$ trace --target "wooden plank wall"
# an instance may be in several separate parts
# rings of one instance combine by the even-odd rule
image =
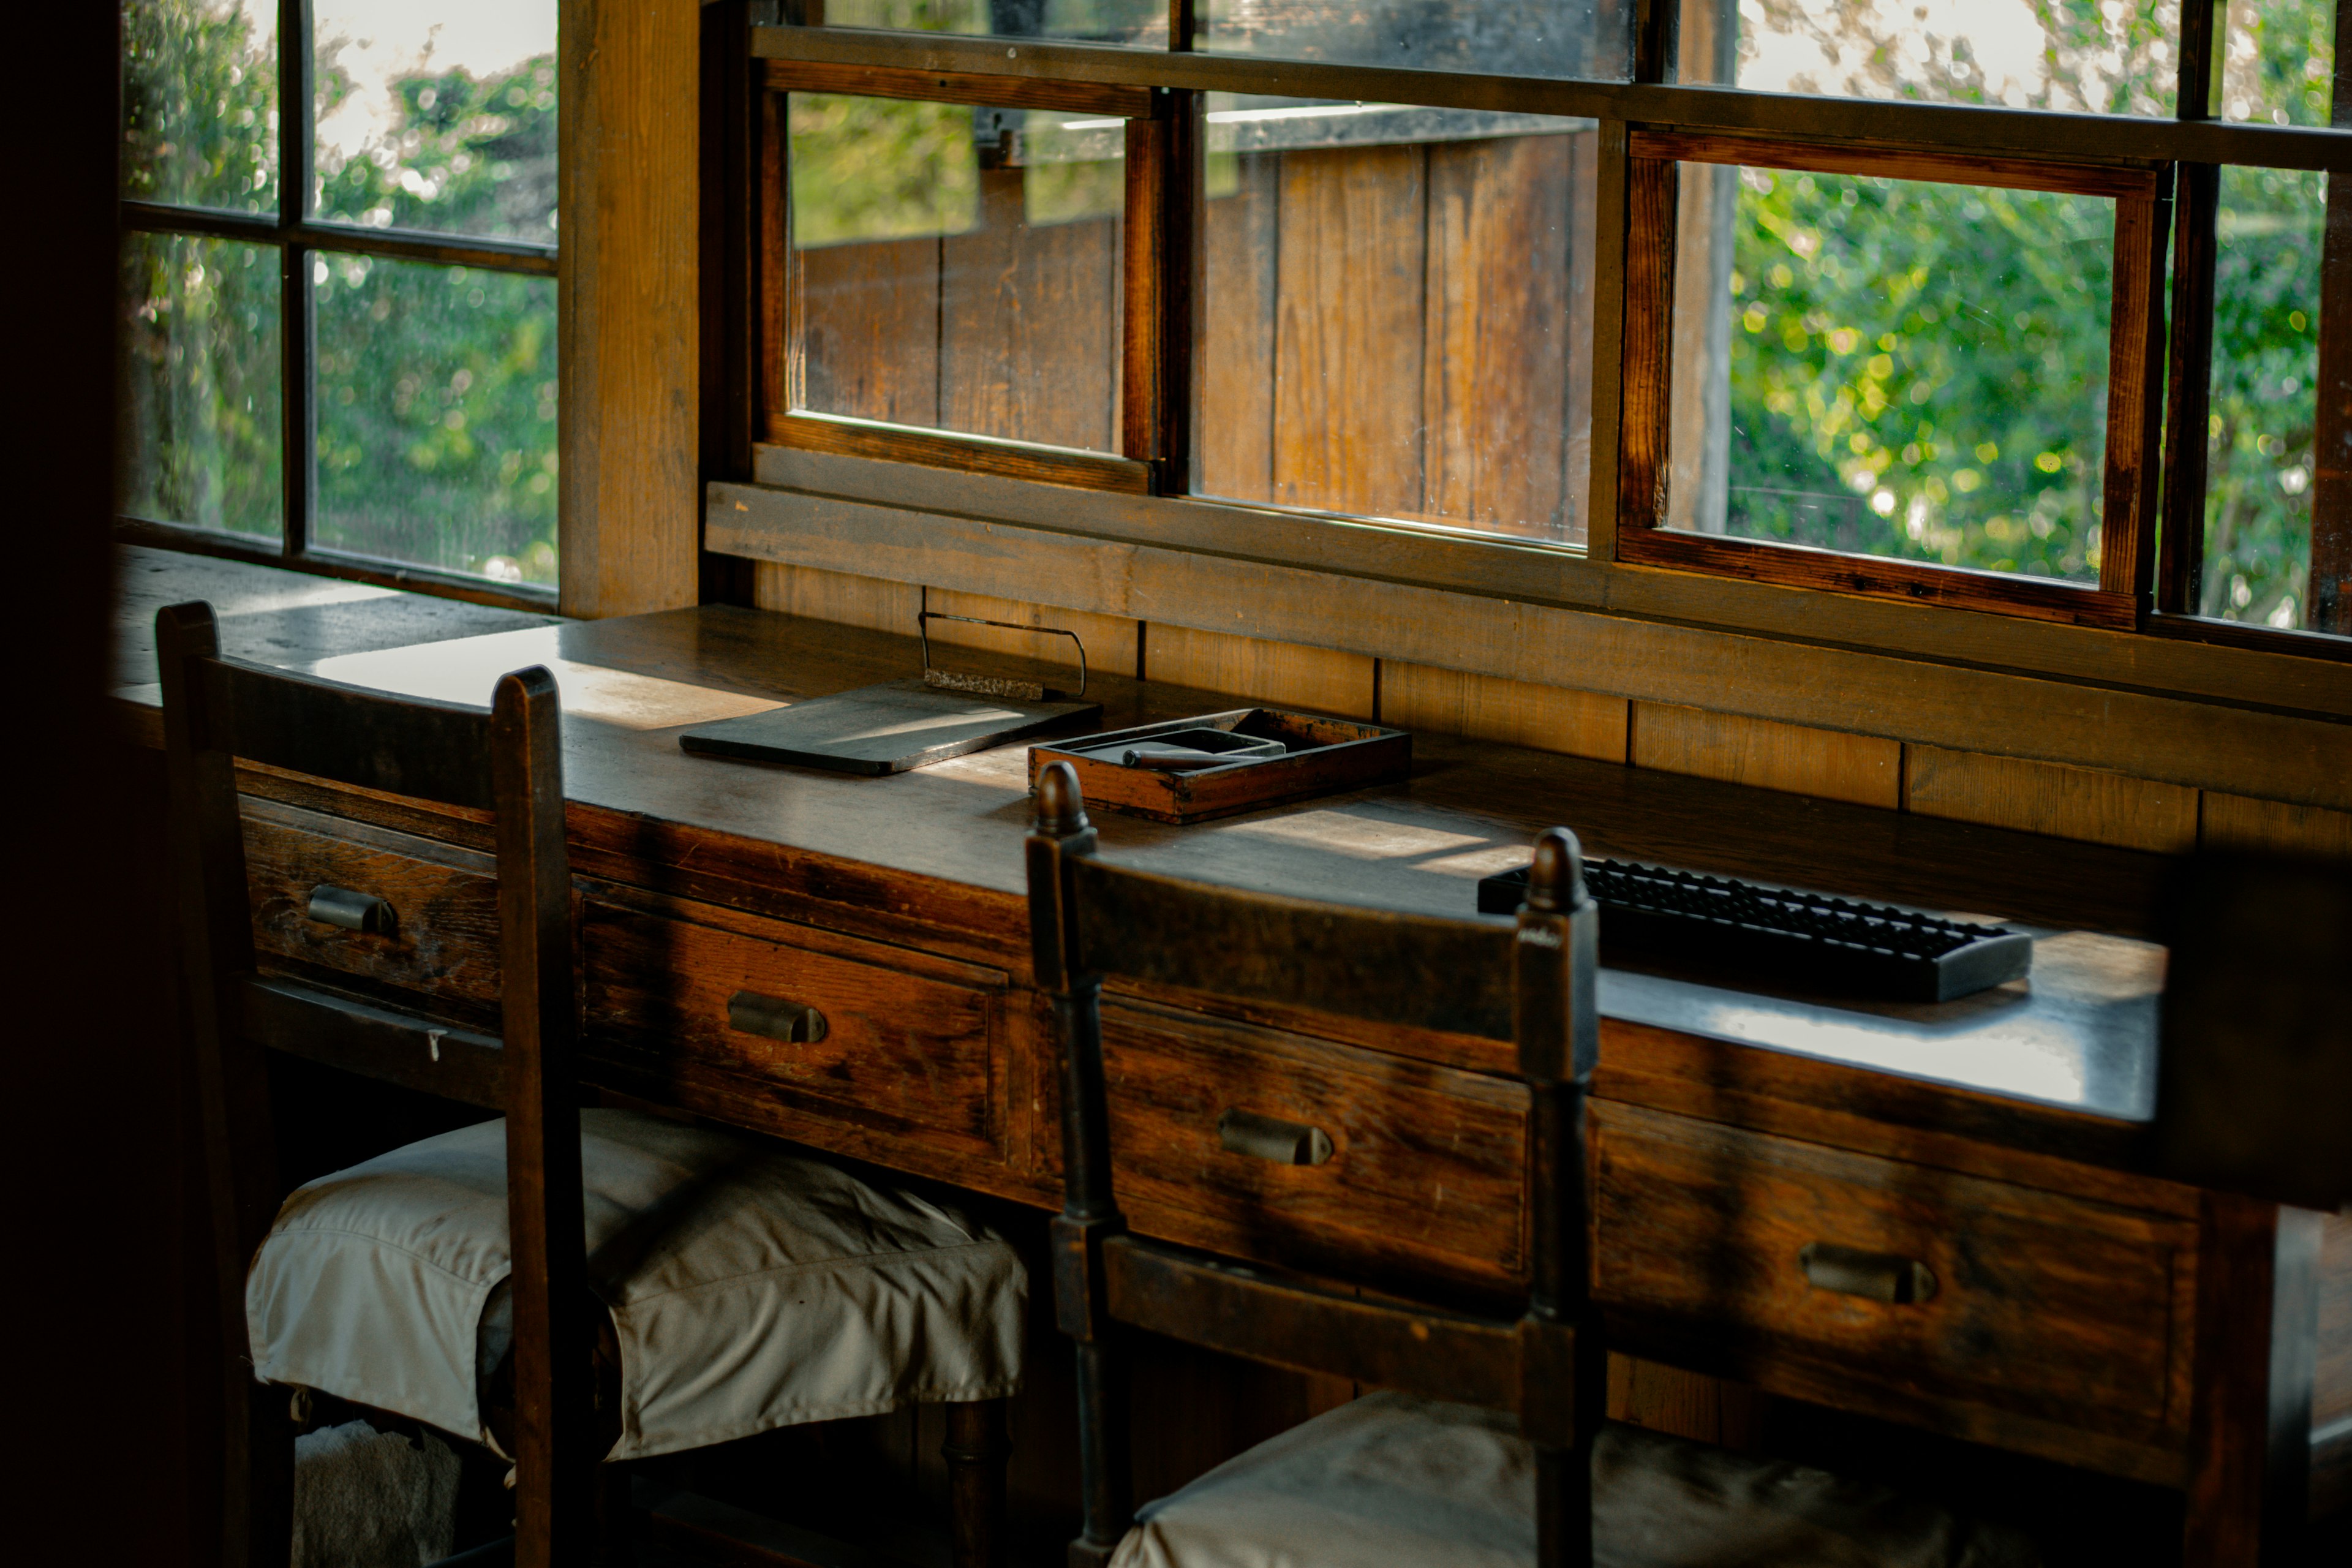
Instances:
[[[1091,450],[1118,450],[1120,222],[1108,217],[1033,226],[1024,222],[1023,170],[982,170],[975,226],[952,236],[818,247],[799,252],[808,407],[820,412]]]
[[[2200,844],[2352,859],[2352,815],[2134,778],[2116,773],[1902,742],[1888,739],[1449,670],[1330,650],[932,589],[931,608],[1077,630],[1101,668],[1398,725],[2082,840],[2176,854]],[[754,601],[761,607],[887,630],[910,632],[925,590],[912,584],[759,562]],[[1065,639],[934,623],[940,642],[988,646],[1057,662],[1069,658]]]
[[[1591,198],[1596,142],[1592,133],[1242,154],[1234,191],[1208,200],[1203,239],[1202,441],[1196,490],[1307,508],[1449,521],[1551,540],[1580,537],[1590,458]],[[1119,226],[1114,218],[1029,226],[1023,222],[1023,170],[982,171],[977,226],[953,237],[829,246],[800,252],[808,407],[817,411],[1097,450],[1117,449]]]

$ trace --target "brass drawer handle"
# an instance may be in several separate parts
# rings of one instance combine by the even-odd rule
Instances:
[[[824,1040],[829,1029],[824,1015],[813,1005],[741,990],[730,998],[728,1007],[729,1024],[736,1031],[767,1037],[785,1043],[814,1043]]]
[[[1936,1276],[1925,1263],[1895,1255],[1866,1252],[1817,1240],[1802,1247],[1798,1257],[1811,1287],[1892,1304],[1918,1304],[1933,1299],[1939,1288]]]
[[[372,935],[392,935],[397,926],[394,907],[379,897],[329,885],[320,885],[312,889],[307,909],[308,918],[314,921]]]
[[[1284,1164],[1316,1165],[1329,1160],[1335,1149],[1331,1140],[1321,1129],[1230,1108],[1222,1114],[1217,1124],[1221,1143],[1226,1151]]]

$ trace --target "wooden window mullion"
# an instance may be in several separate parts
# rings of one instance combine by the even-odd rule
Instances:
[[[1129,120],[1125,132],[1120,394],[1120,453],[1133,462],[1156,463],[1165,456],[1166,436],[1163,420],[1166,339],[1167,210],[1171,135],[1166,118]],[[1167,94],[1157,94],[1164,107]]]
[[[2131,599],[2136,616],[2144,613],[2153,569],[2159,437],[2162,426],[2163,321],[2159,307],[2165,270],[2164,241],[2172,204],[2165,183],[2150,194],[2116,198],[2107,424],[2102,496],[2100,591]]]
[[[2321,274],[2313,500],[2305,623],[2312,630],[2352,634],[2352,176],[2332,171],[2327,177],[2326,216]],[[2352,29],[2352,0],[2339,0],[2336,8],[2336,56],[2332,88],[2330,123],[2336,129],[2352,129],[2352,59],[2344,45]]]
[[[308,0],[278,0],[278,30],[281,386],[281,552],[291,561],[309,550],[313,510],[316,436],[313,348],[315,316],[311,251],[295,238],[308,217],[313,166],[313,67]]]

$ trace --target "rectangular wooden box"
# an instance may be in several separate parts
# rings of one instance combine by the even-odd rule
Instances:
[[[1087,805],[1181,825],[1332,793],[1359,789],[1405,776],[1411,766],[1411,733],[1378,725],[1260,708],[1246,708],[1090,735],[1029,748],[1029,779],[1033,793],[1041,769],[1048,761],[1067,761],[1076,771]],[[1238,760],[1229,764],[1178,773],[1128,766],[1115,760],[1083,753],[1202,728],[1283,742],[1291,750],[1281,757]]]

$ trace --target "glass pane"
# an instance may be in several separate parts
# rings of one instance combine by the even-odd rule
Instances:
[[[2229,0],[2222,14],[2223,41],[2217,86],[2218,111],[2224,119],[2311,126],[2329,124],[2334,67],[2334,0]]]
[[[467,5],[420,5],[415,0],[314,0],[317,216],[354,224],[555,242],[557,188],[556,0],[477,0]]]
[[[1669,526],[1949,565],[2097,582],[2108,361],[2114,211],[2108,199],[1887,179],[1684,165],[1675,333]]]
[[[315,258],[317,456],[314,538],[321,547],[514,582],[556,582],[557,381],[554,279],[344,255]]]
[[[1206,0],[1200,5],[1196,47],[1202,49],[1375,66],[1614,79],[1629,77],[1632,0]]]
[[[1596,135],[1589,121],[1387,106],[1211,100],[1204,242],[1206,266],[1197,489],[1234,499],[1408,520],[1556,542],[1581,539],[1590,462],[1591,300]]]
[[[278,253],[272,247],[174,236],[131,234],[123,242],[120,507],[124,515],[278,540],[281,535],[282,447]]]
[[[803,0],[809,25],[1060,38],[1164,48],[1167,41],[1168,0]]]
[[[1009,110],[818,94],[792,94],[790,110],[792,228],[803,316],[804,409],[1082,449],[1117,450],[1125,122],[1056,111]]]
[[[2220,176],[2213,363],[2210,409],[2205,550],[2200,610],[2205,615],[2283,627],[2308,625],[2321,251],[2326,204],[2326,175],[2295,171],[2224,168]]]
[[[251,213],[274,212],[277,205],[276,44],[273,0],[126,0],[122,11],[123,193],[131,198]]]
[[[2168,117],[2177,100],[2179,0],[1738,0],[1737,24],[1737,86],[1757,89]],[[1684,78],[1692,80],[1690,14],[1707,0],[1684,0]],[[1732,30],[1730,0],[1717,0],[1726,31]]]

